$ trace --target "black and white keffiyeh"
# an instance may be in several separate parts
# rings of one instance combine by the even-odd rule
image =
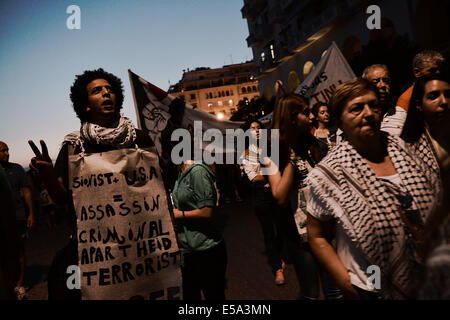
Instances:
[[[433,146],[432,138],[428,130],[426,128],[424,132],[420,137],[419,140],[414,143],[408,143],[408,145],[414,152],[417,156],[425,162],[427,166],[433,170],[436,174],[440,176],[440,168],[437,153]]]
[[[86,143],[96,145],[113,146],[118,148],[131,147],[135,145],[136,137],[136,130],[131,120],[121,115],[117,122],[117,125],[110,128],[103,127],[89,122],[83,122],[81,125],[80,131],[73,132],[65,136],[63,144],[69,143],[75,146],[79,145],[82,151],[84,150],[83,143]]]
[[[399,208],[398,203],[392,194],[386,191],[386,187],[376,176],[374,172],[352,145],[348,141],[344,140],[313,169],[307,178],[310,194],[308,201],[308,212],[315,217],[328,217],[336,221],[342,228],[354,246],[360,250],[370,264],[379,266],[382,273],[382,284],[381,293],[384,298],[397,299],[407,298],[410,290],[410,278],[413,271],[407,262],[393,265],[394,260],[399,261],[391,253],[404,226],[399,214]],[[439,177],[435,171],[431,169],[407,147],[404,141],[397,137],[383,134],[382,138],[387,144],[387,150],[391,160],[407,192],[412,196],[415,206],[419,210],[422,221],[426,221],[429,215],[437,205],[441,189]],[[433,154],[428,154],[423,157],[432,161]],[[430,149],[422,148],[423,152],[430,152]]]

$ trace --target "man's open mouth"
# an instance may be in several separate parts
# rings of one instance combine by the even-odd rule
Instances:
[[[103,102],[102,105],[102,106],[106,107],[103,109],[110,111],[114,109],[113,102],[111,100],[107,100]]]

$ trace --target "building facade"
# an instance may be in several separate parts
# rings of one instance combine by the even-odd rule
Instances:
[[[254,75],[258,81],[261,94],[268,98],[274,94],[274,86],[277,80],[281,81],[285,87],[292,91],[301,83],[312,70],[331,43],[335,41],[350,64],[355,74],[360,76],[363,68],[367,65],[375,63],[383,63],[388,65],[394,80],[399,82],[398,89],[412,74],[412,58],[419,49],[435,49],[447,54],[450,47],[450,18],[450,1],[430,0],[363,1],[363,0],[245,0],[241,10],[242,16],[248,22],[249,35],[246,40],[253,53],[253,60],[255,64]],[[378,5],[382,29],[369,29],[368,20],[375,12],[368,9],[372,5]]]
[[[254,98],[259,97],[258,82],[253,76],[254,65],[251,60],[250,62],[228,65],[218,68],[213,69],[209,68],[197,68],[193,70],[184,71],[182,78],[177,84],[170,86],[168,92],[182,99],[196,108],[217,116],[222,119],[229,119],[234,111],[236,111],[239,101],[244,100],[250,100]]]

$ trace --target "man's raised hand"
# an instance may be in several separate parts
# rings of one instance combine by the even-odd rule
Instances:
[[[38,171],[41,176],[48,191],[50,195],[55,202],[59,204],[63,204],[67,202],[67,192],[63,184],[63,180],[61,177],[57,177],[57,174],[53,167],[53,164],[48,152],[47,146],[43,140],[40,141],[42,152],[37,148],[33,141],[29,140],[28,142],[35,155],[31,160],[30,167],[34,170]]]
[[[44,141],[40,139],[41,149],[42,147],[42,152],[41,152],[31,139],[28,142],[35,155],[31,160],[30,164],[30,168],[34,169],[40,173],[45,173],[45,171],[50,169],[50,171],[53,167],[52,161],[48,153],[48,150],[46,145]]]

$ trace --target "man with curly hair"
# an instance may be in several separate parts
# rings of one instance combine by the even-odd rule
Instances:
[[[108,115],[112,112],[118,116],[120,110],[121,110],[124,98],[123,93],[123,88],[121,80],[114,75],[105,71],[101,68],[93,71],[86,71],[82,74],[77,76],[71,88],[70,98],[73,104],[73,107],[79,119],[83,122],[89,121],[90,118],[99,116],[98,110],[95,109],[96,105],[93,105],[95,96],[92,96],[92,90],[96,88],[97,90],[95,93],[100,95],[106,99],[102,102],[105,107],[105,116],[100,116],[101,118],[110,119],[106,121],[111,121],[116,118]],[[107,91],[105,93],[101,92],[103,85]],[[94,121],[91,122],[97,122],[95,117]],[[114,107],[112,104],[114,99]]]
[[[71,88],[70,97],[75,111],[81,122],[81,130],[69,134],[65,137],[54,167],[52,163],[45,142],[41,139],[42,153],[30,139],[29,143],[36,156],[32,158],[30,166],[39,171],[52,198],[57,204],[69,204],[70,216],[73,220],[73,237],[68,246],[59,252],[53,261],[48,280],[49,292],[49,299],[81,299],[80,290],[69,290],[66,285],[67,276],[66,271],[68,265],[78,265],[78,258],[76,238],[76,216],[71,191],[69,187],[69,162],[68,158],[70,154],[105,152],[123,148],[133,148],[137,146],[141,148],[153,146],[153,143],[148,135],[134,126],[130,119],[120,115],[120,112],[124,98],[122,82],[119,78],[101,69],[89,70],[77,76]]]

